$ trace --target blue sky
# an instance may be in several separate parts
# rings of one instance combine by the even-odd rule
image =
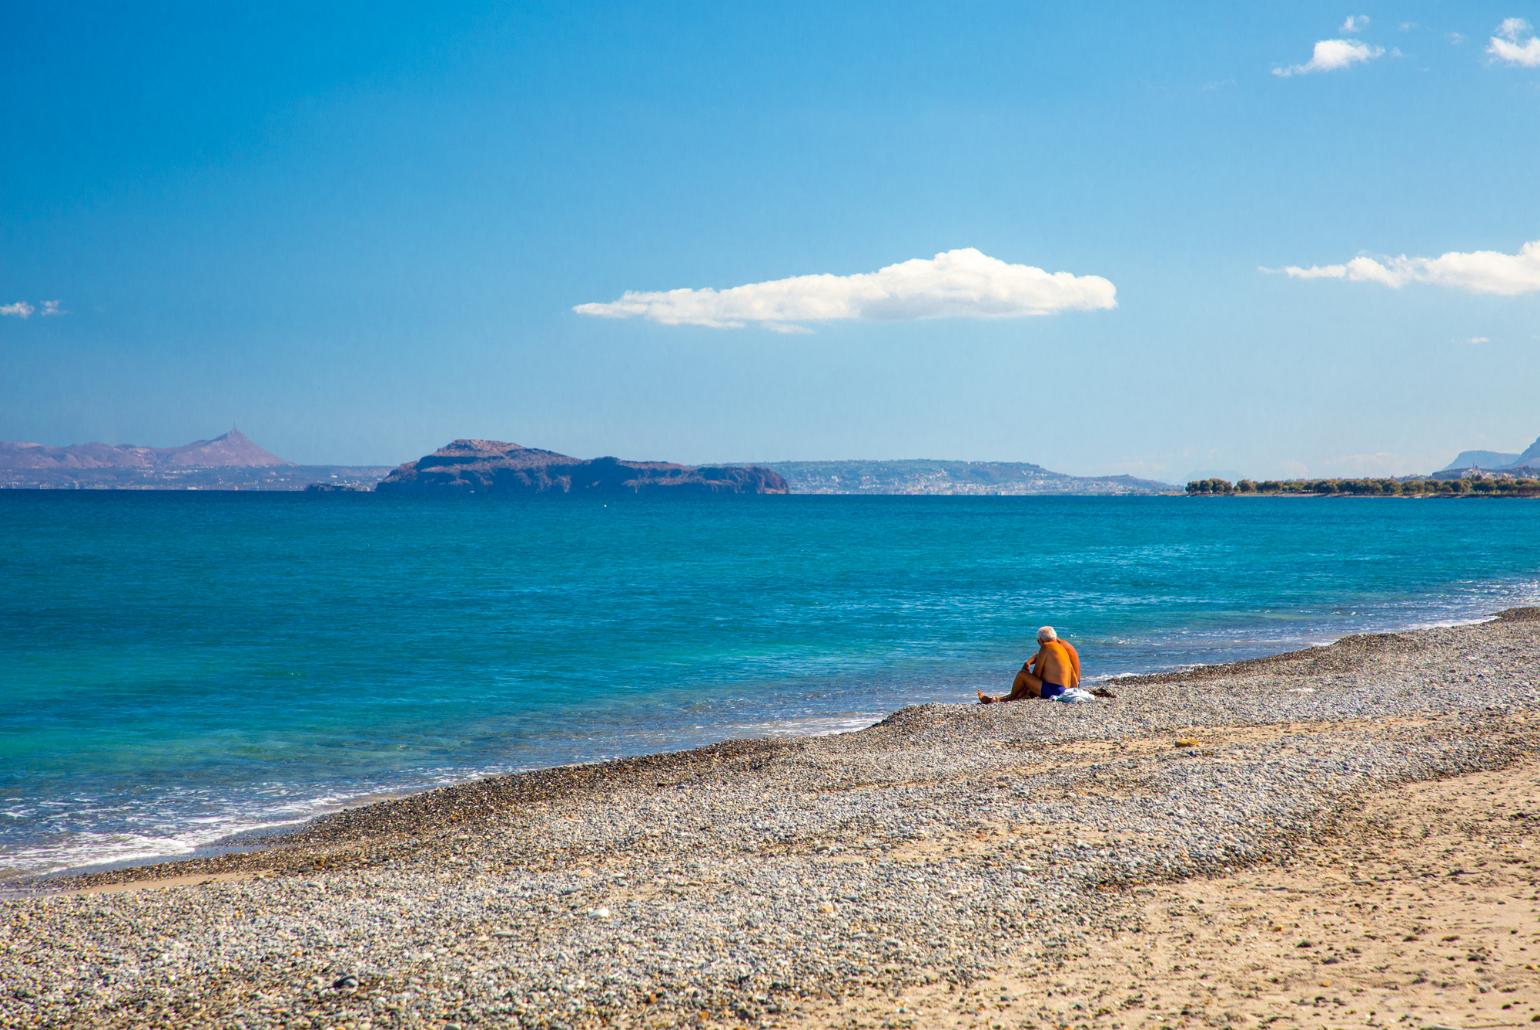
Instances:
[[[1540,431],[1540,294],[1520,249],[1540,232],[1540,46],[1519,19],[1540,24],[1540,4],[1042,4],[290,5],[10,5],[0,16],[0,311],[0,438],[173,444],[235,426],[291,461],[398,463],[461,435],[500,438],[567,451],[695,461],[857,457],[1024,459],[1078,473],[1128,471],[1175,480],[1203,470],[1272,475],[1410,472],[1441,464],[1462,447],[1522,450]],[[730,296],[790,298],[777,317],[712,328],[725,299],[688,293],[686,324],[668,324],[645,297],[627,318],[577,313],[577,305],[613,305],[625,292],[734,287],[808,275],[852,276],[917,259],[918,295],[866,302],[869,279],[799,282]],[[998,299],[977,309],[925,293],[935,254],[973,248]],[[1070,274],[1067,297],[1097,276],[1116,291],[1063,311],[1038,294],[1034,269]]]

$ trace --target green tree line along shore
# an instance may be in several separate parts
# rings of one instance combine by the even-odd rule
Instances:
[[[1403,479],[1381,478],[1295,480],[1241,480],[1234,482],[1216,477],[1188,482],[1185,489],[1188,495],[1392,496],[1426,497],[1497,496],[1540,497],[1540,478],[1496,477],[1473,477],[1457,479]]]

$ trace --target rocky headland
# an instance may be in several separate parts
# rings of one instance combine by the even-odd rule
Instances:
[[[375,488],[378,493],[414,495],[455,494],[548,495],[629,495],[642,493],[676,495],[752,494],[786,494],[786,480],[772,469],[755,466],[690,466],[665,462],[627,460],[611,457],[584,459],[508,442],[461,438],[422,458],[396,468]]]

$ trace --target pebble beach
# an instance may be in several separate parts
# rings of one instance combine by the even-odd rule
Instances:
[[[1056,970],[1161,930],[1148,892],[1271,870],[1284,880],[1293,857],[1363,831],[1362,813],[1393,795],[1416,803],[1418,785],[1523,768],[1540,756],[1540,609],[1513,609],[1481,624],[1356,637],[1281,656],[1106,683],[1116,696],[1087,704],[928,705],[904,709],[862,732],[796,739],[736,741],[690,751],[486,779],[340,812],[248,852],[41,882],[0,902],[0,1026],[424,1026],[929,1025],[905,998],[973,992],[1005,966],[1041,973],[991,994],[988,1014],[957,1025],[1041,1026]],[[1073,1025],[1245,1025],[1220,1009],[1172,1015],[1134,1007],[1073,1010],[1069,999],[1055,1017]]]

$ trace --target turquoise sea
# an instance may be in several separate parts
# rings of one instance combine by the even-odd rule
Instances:
[[[0,493],[0,869],[10,875],[192,852],[238,830],[293,822],[368,795],[421,788],[483,774],[688,746],[729,737],[828,731],[863,726],[910,702],[971,700],[975,687],[1003,688],[1028,652],[1036,626],[1051,622],[1080,646],[1088,674],[1103,676],[1264,654],[1361,631],[1474,619],[1508,606],[1540,602],[1540,504],[1522,501],[1095,498],[752,497],[699,500],[426,500],[355,495],[147,493]]]

